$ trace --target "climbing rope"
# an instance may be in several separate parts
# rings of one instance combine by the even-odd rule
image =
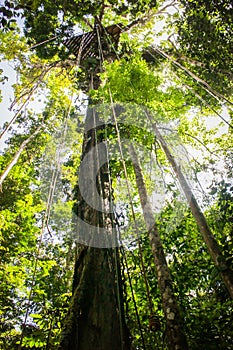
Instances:
[[[32,277],[32,285],[31,283],[28,299],[25,316],[24,318],[22,330],[19,343],[18,350],[22,350],[22,343],[25,335],[25,331],[26,325],[30,310],[33,291],[35,286],[37,270],[43,237],[45,232],[46,227],[48,232],[51,236],[48,225],[49,223],[51,208],[55,191],[58,174],[60,168],[61,160],[61,153],[64,143],[67,131],[67,123],[70,116],[70,112],[72,103],[72,97],[70,104],[66,113],[65,120],[62,128],[63,132],[61,140],[57,154],[56,165],[54,169],[53,169],[48,196],[45,212],[43,217],[42,222],[40,233],[38,246],[36,252],[34,256],[34,267]]]
[[[108,174],[109,194],[110,210],[109,210],[111,218],[112,226],[112,235],[114,256],[115,270],[117,283],[116,288],[117,286],[117,301],[119,313],[120,332],[121,346],[121,350],[124,350],[124,341],[123,322],[122,307],[121,300],[120,287],[121,279],[118,261],[117,249],[115,248],[116,238],[114,233],[115,227],[114,223],[113,204],[112,194],[113,192],[110,171],[109,160],[109,154],[108,139],[107,134],[106,123],[104,123],[105,140],[107,164],[108,170],[107,172]],[[96,28],[97,34],[98,44],[100,59],[100,71],[104,70],[103,69],[103,65],[104,57],[99,30],[99,26],[97,24]]]
[[[124,246],[123,248],[123,244],[120,249],[121,249],[121,253],[123,257],[123,259],[126,269],[126,271],[129,283],[130,289],[131,294],[134,307],[134,309],[137,321],[139,328],[143,349],[144,350],[146,350],[146,348],[144,336],[140,318],[139,314],[135,297],[135,294],[133,289],[132,280],[130,275],[129,268],[126,256]]]
[[[173,73],[173,74],[180,82],[183,86],[187,89],[205,105],[215,114],[226,123],[229,127],[233,128],[233,126],[219,113],[213,107],[202,97],[192,88],[188,85],[183,83],[181,78],[174,72]]]
[[[186,73],[194,79],[197,83],[202,83],[203,81],[202,87],[207,93],[213,97],[220,103],[222,103],[221,102],[217,96],[218,96],[225,100],[228,104],[233,104],[221,94],[220,94],[214,90],[204,81],[194,74],[188,69],[173,59],[163,51],[156,48],[156,52],[160,54],[162,57],[167,59],[179,68],[186,72]],[[172,72],[173,76],[177,78],[184,87],[186,89],[190,91],[199,100],[204,104],[215,114],[226,123],[229,127],[233,128],[233,126],[218,112],[207,102],[205,98],[201,97],[193,88],[183,82],[181,78],[174,72]],[[156,56],[147,49],[146,50],[146,51],[149,55],[155,59],[156,59]],[[207,87],[205,86],[208,86],[211,90],[209,91]]]
[[[50,70],[55,66],[53,65],[49,65],[49,66],[44,69],[46,70],[43,70],[35,84],[35,85],[32,86],[28,93],[28,95],[26,99],[19,107],[15,114],[12,118],[7,124],[3,130],[0,135],[0,139],[2,138],[21,114],[21,111],[30,103],[30,99],[43,81],[44,78],[49,71]],[[11,111],[14,106],[19,100],[20,99],[25,96],[25,93],[23,94],[11,104],[10,109]],[[27,116],[24,120],[25,121],[27,120]]]
[[[142,246],[140,240],[139,230],[136,218],[131,191],[129,183],[128,174],[124,158],[121,140],[120,132],[117,121],[117,118],[114,106],[111,91],[109,87],[109,93],[113,117],[117,134],[118,147],[119,147],[121,162],[123,167],[124,175],[126,180],[127,192],[129,197],[129,201],[131,209],[133,220],[135,231],[137,235],[138,241],[140,260],[142,268],[143,275],[146,288],[146,292],[150,311],[153,312],[153,307],[152,300],[150,294],[148,281],[146,275],[146,271],[144,262],[143,257]]]
[[[28,48],[31,50],[36,48],[40,46],[55,40],[60,37],[61,37],[61,35],[57,35],[49,39],[45,40],[33,45],[30,47]]]
[[[137,239],[139,251],[139,255],[141,266],[141,271],[144,279],[144,283],[146,288],[146,294],[150,312],[150,315],[154,315],[152,299],[150,294],[149,285],[147,278],[146,270],[143,257],[142,245],[141,244],[138,225],[136,219],[136,218],[131,191],[129,183],[128,174],[124,158],[121,140],[120,131],[118,126],[116,113],[115,111],[111,90],[109,86],[110,105],[111,103],[112,114],[114,121],[115,127],[117,134],[117,139],[118,145],[120,152],[120,157],[123,168],[125,179],[126,179],[127,191],[129,198],[130,205],[133,219],[134,228],[137,235]],[[118,53],[117,53],[109,35],[105,29],[105,33],[110,43],[114,50],[117,57],[119,58]],[[145,344],[144,339],[142,334],[141,332],[142,337],[142,341],[145,349]]]
[[[164,58],[168,59],[171,63],[187,73],[187,74],[193,78],[196,82],[201,84],[205,91],[219,102],[220,102],[219,98],[223,99],[224,100],[228,103],[233,106],[233,103],[224,96],[215,90],[205,81],[199,77],[187,68],[185,67],[175,60],[169,55],[160,48],[157,47],[159,46],[155,46],[155,51],[159,54]],[[154,55],[147,49],[146,51],[154,58]]]

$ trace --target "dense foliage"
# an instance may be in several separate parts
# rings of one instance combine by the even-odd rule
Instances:
[[[184,5],[184,11],[182,14],[181,21],[178,22],[179,34],[179,43],[185,55],[189,58],[194,61],[194,67],[196,62],[196,71],[200,73],[205,80],[209,82],[211,81],[218,91],[226,91],[229,86],[229,82],[232,82],[232,41],[233,27],[232,16],[233,12],[232,3],[229,1],[187,1],[181,1],[182,5]]]

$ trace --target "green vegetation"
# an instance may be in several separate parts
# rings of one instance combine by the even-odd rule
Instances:
[[[111,350],[130,350],[130,342],[135,349],[203,349],[208,350],[233,349],[233,302],[233,262],[232,103],[232,2],[182,1],[167,3],[144,0],[136,1],[78,1],[5,1],[1,8],[1,61],[10,63],[15,69],[18,81],[13,85],[14,97],[10,107],[13,117],[2,126],[1,135],[6,141],[0,157],[0,349],[5,350],[108,350],[110,338],[116,339]],[[93,158],[84,178],[94,173],[95,184],[90,183],[113,209],[114,215],[93,209],[81,196],[82,164],[88,154]],[[107,226],[111,232],[117,231],[119,247],[103,246],[86,247],[78,224],[77,217],[100,229]],[[78,34],[96,32],[91,49],[95,57],[83,58],[81,46],[80,57],[75,57],[71,48],[64,45],[66,39]],[[124,28],[118,42],[113,45],[113,38],[105,33],[105,27],[121,23]],[[164,20],[164,27],[157,37],[159,44],[154,44],[156,25],[159,20]],[[108,161],[95,171],[95,164],[105,154]],[[0,80],[3,90],[7,77],[0,69]],[[136,161],[132,162],[132,143],[137,155]],[[183,331],[184,337],[173,332],[173,328]],[[100,143],[103,147],[100,155],[96,149]],[[147,195],[152,205],[146,207]],[[161,263],[160,254],[166,259]]]

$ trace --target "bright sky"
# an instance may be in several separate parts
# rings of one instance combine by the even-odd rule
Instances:
[[[13,116],[13,112],[9,112],[9,107],[13,98],[13,91],[12,86],[16,81],[16,76],[14,70],[10,65],[8,62],[0,62],[0,67],[3,71],[2,75],[8,77],[8,79],[4,83],[0,83],[0,87],[1,93],[3,98],[1,103],[0,104],[0,128],[2,129],[3,126],[5,122],[10,120]],[[0,141],[0,153],[3,149],[4,147],[4,142],[7,136],[3,137]]]
[[[3,76],[7,76],[9,78],[4,83],[0,83],[0,89],[2,93],[3,99],[3,100],[0,105],[1,109],[1,113],[0,118],[1,124],[10,118],[10,113],[8,109],[11,102],[10,102],[13,97],[13,91],[12,86],[16,81],[16,76],[14,70],[10,65],[10,63],[6,62],[0,62],[0,67],[3,71]]]

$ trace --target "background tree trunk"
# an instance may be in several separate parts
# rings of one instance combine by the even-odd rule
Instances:
[[[129,149],[133,165],[141,204],[143,212],[144,219],[149,233],[149,237],[157,273],[158,283],[162,299],[162,305],[166,321],[166,335],[167,345],[169,350],[183,350],[188,349],[186,338],[183,328],[182,319],[177,301],[172,288],[172,279],[167,264],[160,236],[156,226],[152,209],[148,197],[147,192],[138,158],[132,143],[129,147]]]
[[[183,191],[187,200],[191,210],[194,218],[199,228],[201,234],[207,246],[210,255],[216,267],[217,267],[221,277],[232,299],[233,297],[233,273],[224,257],[214,236],[210,229],[205,217],[201,210],[191,189],[180,168],[176,162],[167,145],[166,142],[159,131],[155,123],[152,123],[155,134],[162,147],[171,166],[177,177]]]

